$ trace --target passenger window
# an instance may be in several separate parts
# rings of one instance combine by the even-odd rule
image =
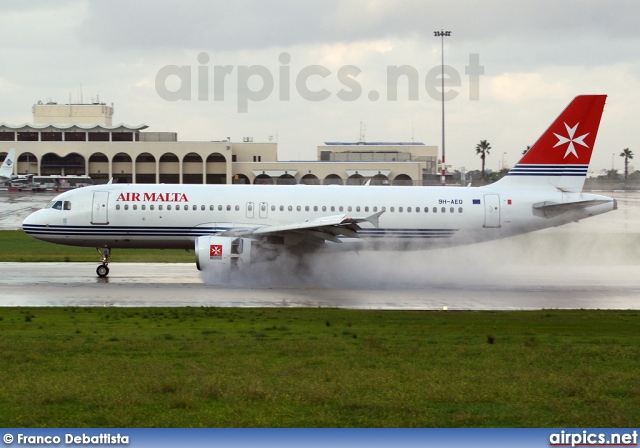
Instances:
[[[184,208],[185,211],[188,211],[189,209],[188,205],[185,205]],[[195,205],[194,208],[195,206],[194,210],[198,209],[197,208]]]
[[[318,206],[314,206],[314,210],[313,208],[314,212],[316,212],[318,211]]]
[[[411,213],[412,209],[411,207],[408,207],[407,210],[408,213]]]
[[[223,206],[221,205],[218,206],[218,211],[223,211]]]
[[[167,205],[167,209],[168,211],[172,209],[172,206],[171,205]]]
[[[209,209],[211,210],[209,211],[214,211],[214,206],[212,205],[210,205]]]
[[[294,209],[293,208],[290,204],[288,207],[288,211],[290,212]]]
[[[424,212],[427,213],[428,213],[429,209],[428,207],[424,207]]]
[[[180,210],[180,205],[176,205],[176,210]]]
[[[437,207],[433,207],[433,213],[437,213]]]
[[[63,206],[64,210],[71,210],[71,202],[67,201],[64,201],[64,205]]]
[[[120,204],[116,204],[116,210],[120,210]]]
[[[327,208],[326,206],[323,206],[322,209],[323,212],[326,212]]]
[[[240,206],[238,205],[235,206],[235,211],[239,211],[240,210]]]
[[[160,204],[158,207],[158,210],[161,211],[163,210],[163,205]]]
[[[271,211],[275,211],[276,209],[275,205],[272,205],[271,207]]]
[[[196,211],[197,210],[197,206],[195,205],[193,205],[192,208],[193,211]],[[203,210],[205,209],[204,205],[200,208]]]
[[[154,209],[154,205],[152,205],[154,204],[150,205],[150,210],[153,211]]]
[[[343,212],[344,208],[343,206],[340,206],[339,209],[340,212]]]
[[[392,214],[395,210],[395,208],[394,207],[390,207],[390,211]]]
[[[369,212],[369,207],[367,206],[365,206],[364,210],[365,212]]]
[[[384,205],[382,208],[381,206],[381,211],[386,212],[386,208]]]
[[[146,210],[146,205],[142,204],[144,205],[141,205],[141,210]]]
[[[446,208],[444,207],[442,207],[441,210],[442,213],[446,213]]]
[[[202,205],[201,207],[201,211],[205,211],[206,208],[205,205]]]
[[[403,207],[399,207],[398,210],[401,214],[403,211]]]
[[[458,210],[459,213],[462,213],[463,212],[463,208],[461,207],[459,207]]]
[[[128,210],[128,204],[125,204],[124,206],[124,210]]]
[[[356,212],[360,212],[360,206],[357,206],[356,208]]]
[[[310,207],[309,206],[305,206],[305,211],[308,212],[310,211]]]
[[[451,207],[450,209],[450,213],[454,213],[454,207]]]
[[[284,211],[284,206],[281,205],[279,209],[281,212]]]
[[[350,206],[348,206],[347,211],[350,212],[352,211],[352,207]]]
[[[231,206],[229,205],[227,205],[226,208],[227,211],[231,211]]]
[[[137,206],[135,203],[132,207],[133,210],[137,210]]]
[[[373,210],[374,213],[377,212],[378,209],[376,205],[375,207],[374,205]]]
[[[330,210],[332,211],[330,212],[335,212],[335,206],[331,206]]]
[[[296,210],[299,211],[301,211],[301,206],[297,206]]]

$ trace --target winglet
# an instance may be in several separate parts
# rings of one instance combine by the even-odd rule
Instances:
[[[384,213],[384,211],[380,211],[366,218],[365,217],[365,221],[370,222],[374,227],[378,228],[379,226],[379,220],[380,216]]]

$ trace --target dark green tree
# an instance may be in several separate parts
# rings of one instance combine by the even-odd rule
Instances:
[[[479,144],[476,145],[476,153],[478,156],[479,154],[482,161],[482,178],[485,179],[485,161],[486,155],[489,155],[491,147],[487,140],[481,140]]]
[[[620,157],[624,157],[624,167],[625,165],[624,178],[626,182],[628,175],[628,164],[629,160],[633,159],[633,153],[629,148],[625,148],[620,154]]]

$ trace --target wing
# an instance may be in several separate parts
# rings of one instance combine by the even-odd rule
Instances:
[[[358,231],[362,229],[359,224],[364,222],[368,222],[377,228],[379,225],[379,217],[385,212],[382,211],[366,217],[353,216],[346,214],[322,217],[295,223],[276,225],[263,226],[255,228],[237,228],[231,229],[220,234],[220,236],[231,236],[248,237],[256,239],[265,238],[271,236],[289,237],[292,243],[300,242],[304,240],[311,241],[316,241],[320,240],[341,243],[339,236],[344,236],[352,238],[360,238]]]

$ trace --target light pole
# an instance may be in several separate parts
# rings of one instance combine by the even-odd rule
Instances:
[[[441,29],[440,31],[434,31],[434,37],[441,37],[441,73],[442,89],[441,93],[442,101],[442,162],[441,181],[443,186],[445,186],[446,175],[445,174],[445,133],[444,102],[444,51],[443,42],[445,36],[449,37],[451,35],[451,31],[445,31]]]
[[[612,173],[614,170],[614,161],[615,153],[612,153]]]
[[[501,170],[505,169],[504,158],[504,157],[506,154],[506,152],[503,152],[502,157],[502,161]]]

